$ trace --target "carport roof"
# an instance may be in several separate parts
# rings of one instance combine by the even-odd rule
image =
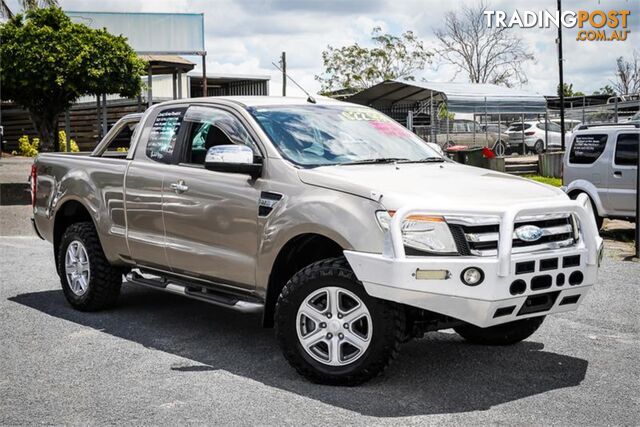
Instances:
[[[393,106],[400,104],[413,104],[420,101],[429,100],[433,94],[434,100],[446,102],[448,110],[452,112],[482,113],[486,110],[490,113],[529,113],[546,112],[546,100],[544,96],[532,92],[489,84],[460,83],[456,82],[420,82],[401,80],[387,80],[351,96],[347,101],[375,107]]]

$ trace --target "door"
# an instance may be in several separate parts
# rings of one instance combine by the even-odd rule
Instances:
[[[258,236],[257,218],[259,195],[259,180],[254,180],[248,175],[210,171],[203,168],[206,151],[215,145],[243,144],[252,148],[257,157],[261,155],[254,141],[238,118],[228,111],[211,107],[190,106],[185,115],[185,136],[178,163],[165,169],[163,189],[164,194],[163,207],[166,237],[166,247],[169,265],[175,273],[201,278],[237,288],[250,289],[255,288],[255,272]]]
[[[609,180],[608,205],[610,206],[611,214],[621,216],[633,216],[635,213],[635,199],[638,152],[640,133],[634,132],[621,132],[616,136],[615,147]]]
[[[127,225],[127,242],[131,256],[138,264],[165,270],[169,270],[165,249],[165,237],[162,213],[162,200],[163,178],[164,168],[173,162],[175,152],[186,107],[180,107],[172,106],[158,111],[150,127],[146,127],[142,130],[141,141],[148,140],[147,144],[139,144],[136,150],[135,157],[127,170],[125,178],[125,202]]]

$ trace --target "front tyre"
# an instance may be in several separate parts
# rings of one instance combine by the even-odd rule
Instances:
[[[294,275],[284,287],[276,304],[275,319],[276,335],[286,359],[302,375],[313,382],[334,385],[358,385],[380,374],[396,355],[403,336],[404,326],[404,313],[391,303],[370,297],[357,279],[344,257],[321,260],[306,267]]]
[[[536,317],[519,320],[490,327],[486,328],[482,328],[469,324],[465,324],[455,327],[454,330],[467,341],[477,344],[500,346],[515,344],[531,336],[541,325],[545,316]]]
[[[58,270],[60,275],[62,288],[67,301],[75,308],[82,311],[94,311],[103,309],[114,305],[119,295],[122,282],[122,271],[110,265],[103,252],[94,225],[90,222],[80,222],[69,226],[63,235],[58,254]]]

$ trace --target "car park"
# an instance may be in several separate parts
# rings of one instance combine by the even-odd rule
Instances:
[[[84,312],[112,307],[118,299],[124,274],[128,283],[177,294],[244,313],[262,313],[264,326],[274,326],[284,356],[299,373],[316,383],[356,385],[382,372],[397,352],[400,343],[429,331],[452,328],[469,342],[493,345],[512,345],[532,335],[548,315],[577,309],[596,280],[602,246],[587,194],[572,200],[557,188],[504,174],[458,164],[442,157],[411,132],[377,110],[332,100],[270,97],[219,97],[172,101],[154,105],[141,116],[130,116],[117,123],[90,155],[42,154],[36,158],[31,171],[33,220],[36,232],[53,244],[55,263],[68,304]],[[113,141],[130,138],[132,142],[126,152],[111,149]]]
[[[526,152],[541,153],[545,148],[545,140],[548,138],[547,148],[557,148],[561,146],[561,139],[560,126],[552,122],[526,121],[511,124],[506,132],[508,136],[508,148],[512,151],[519,153],[523,153],[523,140]]]
[[[571,198],[575,198],[582,194],[587,194],[592,204],[598,226],[600,229],[604,218],[615,218],[635,220],[636,198],[636,179],[638,159],[638,150],[640,135],[640,124],[626,123],[624,124],[606,124],[582,125],[578,127],[564,156],[563,175],[563,188]]]

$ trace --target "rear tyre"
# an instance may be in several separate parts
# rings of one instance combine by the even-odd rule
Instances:
[[[544,150],[544,142],[541,140],[537,140],[539,141],[536,141],[533,148],[533,152],[536,154],[541,154]]]
[[[81,222],[71,225],[66,229],[61,241],[58,254],[58,271],[60,275],[62,288],[67,301],[75,308],[82,311],[96,311],[113,306],[116,302],[120,292],[122,281],[122,270],[111,266],[105,256],[99,241],[94,225],[90,222]]]
[[[475,344],[500,346],[511,345],[519,342],[531,336],[542,324],[545,317],[541,316],[519,320],[507,323],[486,328],[482,328],[469,324],[464,324],[453,329],[466,340]]]
[[[276,335],[285,357],[298,373],[315,383],[353,386],[364,382],[380,374],[396,355],[404,334],[404,312],[394,304],[370,297],[356,278],[344,257],[323,260],[310,265],[294,275],[283,288],[276,305],[275,316]]]

